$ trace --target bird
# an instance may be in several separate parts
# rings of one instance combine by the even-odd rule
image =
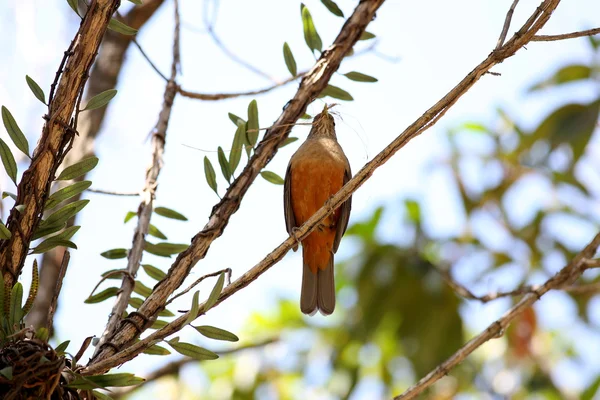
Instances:
[[[335,195],[352,176],[349,162],[337,140],[334,120],[329,110],[332,106],[326,105],[321,113],[315,116],[311,130],[306,140],[291,157],[284,180],[284,210],[287,233],[295,237],[295,230],[304,223],[334,195]],[[351,210],[351,196],[345,202],[317,226],[302,242],[303,267],[300,304],[302,313],[313,316],[318,310],[323,315],[331,315],[335,307],[334,255],[337,251],[342,237],[347,227]],[[299,249],[296,243],[294,251]]]

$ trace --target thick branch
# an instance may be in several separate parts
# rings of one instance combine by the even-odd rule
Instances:
[[[122,321],[122,316],[126,309],[134,286],[134,282],[131,277],[135,277],[139,268],[143,254],[145,242],[145,238],[148,233],[153,207],[157,182],[163,163],[163,155],[169,121],[173,104],[177,91],[177,85],[175,81],[180,61],[180,21],[178,0],[174,0],[174,14],[175,24],[173,42],[173,58],[171,66],[170,77],[164,93],[162,109],[152,134],[152,161],[146,172],[145,186],[141,195],[142,199],[138,207],[138,222],[133,236],[132,245],[128,255],[127,274],[123,276],[120,290],[112,310],[105,330],[96,348],[98,353],[103,345],[112,336]]]
[[[107,29],[104,35],[98,56],[91,70],[87,85],[85,97],[87,100],[100,93],[116,87],[119,74],[124,63],[126,51],[135,36],[121,34]],[[40,285],[32,310],[27,316],[27,324],[32,325],[36,328],[47,325],[47,316],[61,264],[64,248],[58,247],[44,254],[41,262]],[[71,149],[63,161],[63,165],[70,165],[94,153],[94,147],[95,139],[101,130],[102,124],[109,105],[105,107],[87,111],[80,115],[77,129],[79,134]],[[162,4],[164,0],[146,0],[143,4],[132,8],[123,18],[123,22],[133,28],[140,30]],[[82,196],[78,195],[71,200],[75,201]],[[68,222],[70,227],[74,222],[74,218]],[[78,179],[85,180],[85,175]]]
[[[553,277],[532,293],[526,295],[513,307],[509,310],[499,319],[488,326],[489,327],[472,339],[445,361],[423,378],[416,384],[400,395],[394,398],[394,400],[404,400],[413,399],[438,380],[449,373],[450,370],[461,362],[470,354],[486,342],[494,338],[502,336],[509,323],[549,291],[570,284],[582,274],[586,267],[585,261],[592,258],[600,245],[600,232],[573,260]]]
[[[308,105],[326,86],[331,76],[338,68],[342,60],[357,41],[384,0],[366,0],[359,3],[351,17],[346,21],[333,45],[324,51],[314,67],[305,75],[295,96],[288,104],[279,118],[266,133],[264,138],[255,150],[253,157],[237,179],[233,182],[220,202],[214,207],[208,222],[204,229],[193,238],[190,247],[179,255],[169,271],[167,277],[157,284],[151,294],[138,311],[147,317],[152,317],[163,307],[167,299],[182,283],[194,265],[205,256],[212,242],[221,235],[230,218],[237,210],[243,197],[254,180],[261,170],[275,155],[279,145],[288,135],[291,129],[290,125],[296,122],[298,118],[304,114]],[[127,324],[110,340],[119,348],[129,343],[138,334],[134,326]],[[107,365],[101,361],[115,354],[115,349],[106,346],[89,364]],[[137,323],[143,325],[140,316],[131,316]]]
[[[52,90],[53,95],[48,108],[48,119],[43,128],[39,143],[34,153],[29,169],[25,171],[19,184],[16,204],[24,207],[22,212],[12,211],[8,221],[8,227],[12,235],[11,239],[4,241],[0,247],[0,264],[5,283],[12,286],[20,274],[33,234],[41,219],[45,202],[57,169],[64,157],[74,136],[76,126],[69,128],[73,114],[79,99],[109,20],[120,4],[120,0],[97,0],[92,1],[66,56],[64,71],[59,71],[60,81],[56,90]]]

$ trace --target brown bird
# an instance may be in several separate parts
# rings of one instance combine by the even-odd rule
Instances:
[[[291,158],[285,177],[284,192],[284,207],[287,232],[295,236],[294,230],[308,220],[332,196],[351,178],[350,164],[336,138],[334,121],[326,105],[324,110],[314,118],[313,125],[307,139]],[[348,223],[351,207],[351,198],[349,198],[302,241],[303,253],[303,273],[300,304],[302,313],[313,315],[318,309],[324,315],[330,315],[335,309],[334,254],[337,250]],[[294,251],[298,250],[296,245]]]

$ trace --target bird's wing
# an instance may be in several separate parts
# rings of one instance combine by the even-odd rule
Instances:
[[[291,234],[293,228],[297,227],[293,210],[292,202],[291,189],[291,162],[287,169],[284,182],[284,208],[286,227],[288,233]]]
[[[339,217],[337,223],[336,232],[333,249],[334,253],[337,252],[341,239],[345,232],[347,227],[351,210],[351,203],[352,197],[350,197],[339,207]],[[349,164],[348,163],[344,173],[343,186],[350,180],[352,175]]]

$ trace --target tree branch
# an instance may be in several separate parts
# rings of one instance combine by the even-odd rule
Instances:
[[[128,255],[127,274],[123,276],[121,286],[104,332],[96,348],[96,353],[100,352],[101,348],[113,334],[122,321],[122,316],[126,309],[134,287],[135,281],[131,278],[136,276],[142,259],[146,236],[148,231],[153,210],[153,204],[157,182],[163,163],[163,155],[169,121],[173,104],[177,91],[177,85],[175,81],[180,61],[180,20],[178,0],[174,0],[174,15],[173,58],[171,66],[170,77],[165,89],[162,108],[152,136],[152,161],[146,172],[145,186],[141,194],[142,199],[138,207],[138,222],[134,234],[131,248]]]
[[[97,0],[92,1],[68,52],[65,53],[65,68],[56,73],[61,81],[52,85],[52,99],[49,103],[47,114],[49,118],[44,125],[38,146],[35,150],[29,169],[25,171],[19,184],[16,205],[23,206],[22,212],[11,212],[7,224],[12,236],[0,245],[0,267],[6,285],[13,286],[21,272],[33,234],[39,224],[55,173],[69,149],[74,137],[76,126],[70,124],[78,100],[87,79],[89,70],[94,60],[104,33],[111,17],[120,4],[120,0]]]
[[[511,321],[528,308],[550,290],[557,289],[565,285],[568,285],[581,276],[586,267],[585,261],[592,258],[600,245],[600,232],[593,239],[573,260],[553,277],[531,293],[526,295],[500,318],[488,326],[489,327],[472,339],[445,361],[437,367],[413,386],[399,396],[394,397],[394,400],[404,400],[413,399],[438,380],[449,373],[450,370],[461,362],[470,354],[486,342],[494,338],[501,337]]]
[[[261,170],[276,155],[279,144],[286,139],[291,129],[289,125],[295,123],[305,112],[307,106],[326,86],[330,78],[338,68],[342,60],[356,42],[384,0],[364,0],[359,3],[352,15],[345,23],[333,45],[324,51],[314,67],[305,75],[295,96],[288,103],[280,117],[266,133],[263,140],[256,148],[248,164],[229,188],[223,198],[213,209],[207,225],[192,240],[190,247],[179,255],[169,270],[167,277],[158,283],[151,294],[137,311],[148,318],[153,317],[164,305],[168,297],[181,285],[193,266],[205,256],[212,242],[222,234],[231,216],[238,210],[240,203],[248,189]],[[105,346],[99,354],[89,362],[88,370],[98,372],[118,364],[106,363],[107,359],[117,352],[114,348]],[[118,331],[111,341],[118,348],[122,348],[129,343],[139,334],[134,326],[127,324]],[[142,325],[143,319],[136,314],[130,317]]]
[[[495,50],[497,50],[504,44],[511,22],[514,11],[519,1],[520,0],[514,0],[509,10],[506,15],[504,25],[497,43]]]
[[[586,36],[590,36],[600,34],[600,28],[595,28],[588,30],[556,35],[537,35],[533,37],[532,41],[555,41],[582,37]]]

